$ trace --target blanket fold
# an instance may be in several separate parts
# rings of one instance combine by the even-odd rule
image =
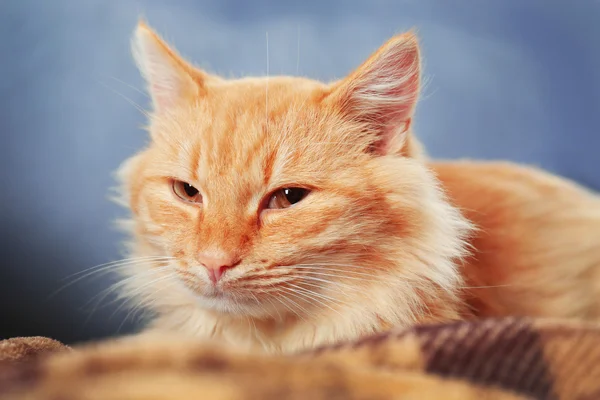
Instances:
[[[192,340],[169,337],[141,337],[137,339],[108,341],[76,347],[69,352],[65,346],[40,338],[21,338],[0,344],[0,390],[0,398],[10,400],[91,399],[163,399],[167,400],[208,399],[375,399],[401,398],[422,399],[600,399],[600,325],[565,321],[506,318],[418,326],[405,330],[395,330],[350,343],[344,343],[294,355],[276,356],[237,352]],[[14,345],[24,346],[28,341],[29,350],[24,351],[25,359],[14,363]],[[37,344],[45,353],[31,358]]]

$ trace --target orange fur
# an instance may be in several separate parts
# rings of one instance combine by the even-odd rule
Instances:
[[[594,301],[583,295],[583,288],[599,281],[590,275],[599,269],[600,250],[594,250],[593,232],[600,232],[599,199],[554,177],[512,166],[428,163],[409,128],[419,89],[419,48],[412,33],[395,36],[346,79],[330,84],[294,77],[246,78],[228,81],[191,67],[145,25],[140,23],[134,39],[135,58],[148,83],[154,106],[149,128],[152,143],[121,167],[122,201],[132,210],[132,220],[126,224],[132,236],[129,246],[132,257],[142,257],[126,271],[125,295],[156,313],[149,330],[168,330],[206,338],[214,337],[240,346],[287,352],[358,337],[395,326],[405,326],[419,322],[451,320],[474,314],[509,314],[593,316]],[[301,187],[311,190],[305,199],[286,209],[263,209],[272,192],[285,187]],[[214,286],[199,259],[199,254],[224,254],[236,262]],[[190,204],[177,199],[170,187],[173,180],[186,182],[198,189],[203,203]],[[506,288],[464,289],[469,286],[507,284]],[[469,244],[476,250],[466,259]],[[471,220],[480,229],[473,234]],[[576,305],[562,304],[582,298]]]
[[[453,200],[479,229],[471,241],[474,251],[462,270],[467,285],[475,288],[468,291],[467,297],[478,316],[501,316],[510,315],[596,319],[600,318],[600,198],[595,194],[566,180],[533,168],[498,162],[481,163],[465,162],[431,163],[432,166]]]

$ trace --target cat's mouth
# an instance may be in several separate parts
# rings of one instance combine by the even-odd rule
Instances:
[[[237,295],[228,287],[221,282],[217,284],[208,284],[200,279],[194,274],[187,271],[178,271],[179,278],[185,287],[196,296],[208,300],[212,303],[220,301],[227,302],[246,303],[245,299],[241,298]]]
[[[227,291],[221,289],[216,287],[210,287],[209,289],[204,291],[200,294],[206,297],[212,299],[224,299],[222,300],[230,299],[231,295],[227,293]]]
[[[212,288],[201,291],[195,291],[194,293],[199,305],[208,310],[222,314],[237,315],[261,315],[262,313],[257,311],[265,307],[254,299],[226,289],[212,287]]]
[[[313,306],[315,302],[323,302],[326,297],[318,293],[311,282],[305,288],[302,271],[295,274],[285,270],[286,266],[282,266],[279,272],[258,270],[258,272],[248,271],[243,276],[227,277],[217,282],[209,282],[201,277],[202,270],[196,271],[194,269],[176,270],[179,279],[188,292],[192,294],[199,306],[207,310],[224,314],[253,316],[261,318],[271,317],[278,318],[288,313],[297,315],[305,312]]]

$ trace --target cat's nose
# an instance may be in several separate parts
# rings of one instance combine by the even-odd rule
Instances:
[[[232,256],[223,254],[218,256],[201,253],[197,257],[198,261],[206,268],[210,279],[213,284],[216,284],[221,278],[225,272],[227,270],[234,267],[237,263],[236,259]]]

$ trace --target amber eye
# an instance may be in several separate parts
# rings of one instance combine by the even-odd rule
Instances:
[[[290,206],[299,202],[306,197],[309,192],[309,189],[299,188],[283,188],[273,193],[266,208],[269,209],[282,209],[290,207]]]
[[[174,180],[173,183],[173,192],[180,198],[185,201],[189,202],[198,203],[202,203],[202,197],[199,192],[199,190],[194,187],[186,182]]]

